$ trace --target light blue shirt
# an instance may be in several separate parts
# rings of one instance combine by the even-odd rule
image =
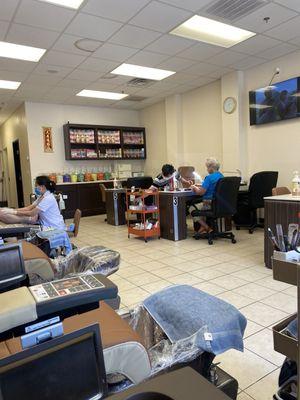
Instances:
[[[51,227],[62,230],[65,230],[65,226],[63,218],[61,214],[56,200],[53,194],[47,191],[42,196],[37,199],[35,203],[39,211],[39,220],[41,224],[46,227]]]
[[[210,200],[213,198],[215,191],[216,185],[219,179],[223,178],[223,174],[218,171],[216,171],[206,176],[201,186],[206,190],[205,194],[203,195],[203,199],[206,200]]]

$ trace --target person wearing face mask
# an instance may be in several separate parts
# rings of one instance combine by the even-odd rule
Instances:
[[[46,176],[37,176],[35,184],[35,193],[38,197],[36,201],[31,205],[27,207],[16,209],[0,209],[0,221],[9,224],[23,223],[32,224],[38,223],[44,227],[50,227],[62,230],[65,230],[65,225],[56,200],[53,194],[55,190],[55,183]]]

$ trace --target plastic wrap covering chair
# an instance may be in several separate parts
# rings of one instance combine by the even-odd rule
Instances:
[[[194,174],[195,168],[191,166],[182,166],[178,168],[178,173],[179,171],[180,176],[187,180],[191,180],[194,181]],[[187,184],[183,184],[183,187],[188,187],[188,185]]]
[[[291,194],[291,191],[286,187],[276,187],[272,189],[272,196],[284,195]]]
[[[251,178],[249,185],[249,190],[239,193],[238,200],[237,213],[234,217],[234,221],[237,229],[240,229],[240,227],[246,227],[249,229],[249,233],[253,233],[254,229],[258,227],[264,227],[263,223],[258,223],[257,210],[264,207],[264,197],[272,196],[272,189],[276,187],[278,176],[278,171],[263,171],[254,174]]]
[[[212,206],[210,210],[198,210],[192,211],[192,216],[195,217],[200,216],[208,219],[213,230],[211,233],[205,234],[196,234],[195,239],[207,238],[209,244],[213,244],[213,238],[223,238],[230,239],[232,243],[236,243],[235,237],[232,232],[222,230],[222,219],[225,218],[232,217],[236,213],[238,192],[241,179],[240,177],[226,177],[219,180],[217,183],[214,196],[212,200]],[[220,220],[220,229],[218,226],[218,220]]]

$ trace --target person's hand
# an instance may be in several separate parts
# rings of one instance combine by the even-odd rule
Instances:
[[[198,188],[197,187],[197,186],[193,184],[189,187],[195,192],[196,192]]]
[[[190,187],[194,184],[193,180],[188,180],[188,185],[189,183]]]

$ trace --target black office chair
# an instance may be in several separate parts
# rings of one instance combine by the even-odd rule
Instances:
[[[234,220],[236,227],[238,230],[242,227],[246,227],[249,229],[249,233],[252,234],[255,228],[259,227],[264,228],[264,223],[259,223],[257,215],[257,210],[260,208],[264,208],[264,197],[272,196],[272,189],[276,187],[278,176],[278,171],[263,171],[254,174],[250,180],[249,187],[248,191],[243,192],[239,193],[238,200],[237,209],[237,213],[234,217]]]
[[[135,188],[146,189],[147,189],[152,185],[153,181],[152,177],[146,176],[142,176],[144,177],[132,177],[127,179],[126,187],[129,189],[134,186]]]
[[[230,239],[232,243],[236,243],[234,234],[230,231],[223,231],[222,222],[222,218],[231,218],[236,212],[237,200],[241,177],[226,177],[219,180],[217,183],[214,196],[212,200],[212,206],[210,210],[198,210],[192,211],[192,216],[195,217],[197,216],[206,217],[209,224],[213,230],[211,233],[199,234],[194,235],[195,239],[207,238],[210,245],[213,244],[213,238],[221,238]],[[218,219],[220,223],[218,227]]]

